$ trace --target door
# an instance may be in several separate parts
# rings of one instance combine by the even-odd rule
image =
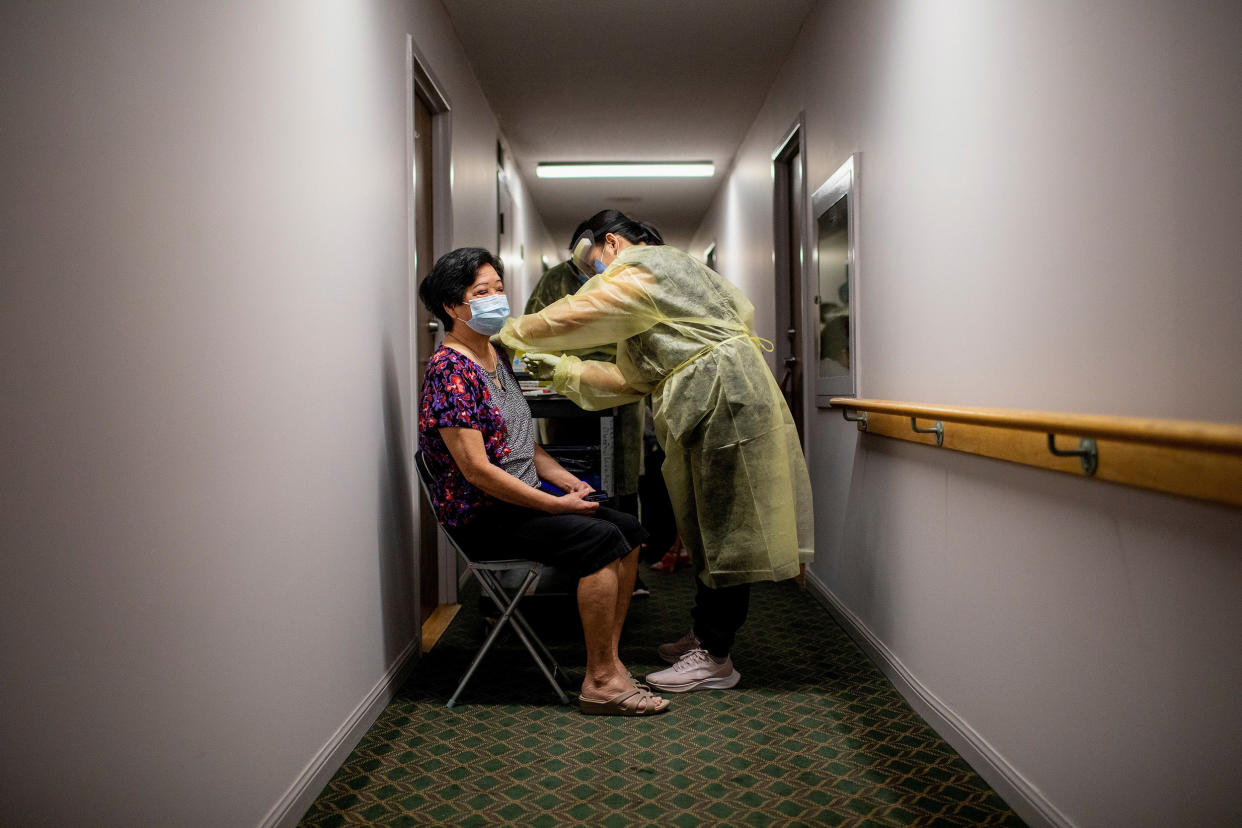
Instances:
[[[516,233],[513,198],[503,168],[497,168],[497,205],[498,213],[496,253],[501,259],[506,269],[512,268],[517,259],[514,248]],[[504,281],[506,292],[510,297],[510,301],[520,311],[521,306],[517,301],[522,294],[521,274],[516,272],[506,272]]]
[[[805,448],[804,419],[805,372],[804,367],[804,288],[803,265],[805,257],[805,188],[801,125],[798,124],[774,156],[774,214],[776,320],[777,326],[776,350],[779,384],[794,420],[800,438]]]
[[[415,242],[416,258],[415,273],[419,283],[426,276],[434,262],[433,229],[433,189],[432,185],[433,149],[432,109],[419,91],[415,96],[414,115],[415,129],[414,160]],[[419,489],[419,541],[421,621],[425,621],[439,604],[439,564],[437,524],[429,503]],[[416,381],[419,385],[436,344],[439,321],[414,297],[410,297],[415,307],[415,332],[417,361]],[[419,390],[416,386],[413,403],[418,406]]]

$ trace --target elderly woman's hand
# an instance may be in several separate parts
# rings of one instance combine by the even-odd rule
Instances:
[[[576,492],[580,493],[584,496],[595,491],[595,489],[588,483],[577,478],[566,491],[571,492]]]
[[[601,506],[598,502],[587,501],[582,498],[589,491],[577,490],[572,490],[558,498],[558,504],[562,514],[591,514]]]
[[[537,352],[529,352],[524,355],[523,360],[528,372],[537,379],[544,380],[550,380],[561,360],[561,355]]]

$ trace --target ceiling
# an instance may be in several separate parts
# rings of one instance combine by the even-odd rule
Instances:
[[[575,225],[601,208],[613,207],[657,225],[671,245],[686,247],[718,189],[734,153],[761,104],[815,0],[442,0],[538,209],[558,245],[567,245]],[[547,161],[713,161],[716,176],[702,179],[536,179],[535,163]]]

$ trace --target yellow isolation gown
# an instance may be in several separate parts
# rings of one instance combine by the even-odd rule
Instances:
[[[624,249],[611,266],[574,293],[532,314],[509,320],[498,338],[521,355],[561,354],[552,377],[553,389],[592,410],[636,401],[651,393],[656,435],[666,454],[663,470],[682,541],[692,554],[701,580],[711,588],[793,577],[813,555],[812,505],[809,479],[794,422],[753,335],[753,306],[738,289],[701,263],[673,247],[637,245]],[[617,346],[617,363],[584,360],[576,356],[609,344]]]

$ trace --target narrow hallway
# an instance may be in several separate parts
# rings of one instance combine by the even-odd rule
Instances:
[[[1242,600],[1242,284],[1237,263],[1242,212],[1242,3],[1237,0],[220,0],[0,1],[0,488],[1,822],[5,828],[291,828],[296,825],[770,825],[1023,824],[1047,828],[1242,827]],[[590,344],[611,360],[594,367],[652,403],[652,441],[691,447],[710,422],[729,463],[700,476],[702,498],[679,497],[680,536],[718,534],[717,550],[794,523],[806,585],[762,583],[736,648],[737,688],[673,695],[671,712],[649,719],[607,719],[560,706],[515,640],[489,655],[454,709],[443,706],[481,638],[474,588],[418,488],[425,377],[473,300],[506,330],[530,300],[582,347],[524,348],[507,397],[574,417],[598,415],[566,394],[589,352],[577,336],[600,321],[546,312],[573,291],[584,307],[621,273],[632,281],[628,308],[604,301],[626,327]],[[692,581],[643,571],[654,594],[633,603],[622,654],[639,678],[662,666],[653,648],[687,632]],[[632,507],[638,420],[613,411],[560,445],[591,459],[575,479]],[[436,262],[465,247],[495,256],[486,296],[419,300]],[[540,628],[575,681],[586,674],[576,608],[547,607]],[[629,237],[582,246],[579,224],[613,209],[663,238],[643,254]],[[741,418],[781,412],[782,397],[801,444],[769,449],[774,429],[737,432]],[[458,618],[424,658],[421,624],[461,606]],[[509,447],[490,406],[489,475]],[[667,335],[671,322],[731,334],[700,341]],[[673,388],[676,380],[733,371],[736,381]],[[741,519],[727,477],[759,496]],[[648,281],[629,261],[678,259]],[[572,547],[538,539],[538,550],[568,557]],[[504,542],[516,524],[481,519]]]
[[[365,825],[559,826],[698,825],[1024,825],[994,791],[913,710],[816,600],[791,582],[756,585],[750,615],[734,651],[744,680],[735,690],[673,695],[670,713],[650,719],[587,717],[559,704],[514,636],[488,654],[455,709],[444,705],[483,636],[474,590],[463,596],[463,607],[447,632],[418,666],[301,821],[308,828]],[[659,668],[654,647],[685,624],[694,589],[692,575],[686,570],[670,575],[651,574],[652,597],[634,602],[621,656],[640,674]],[[561,664],[582,664],[582,646],[571,601],[551,597],[534,599],[532,621]]]

